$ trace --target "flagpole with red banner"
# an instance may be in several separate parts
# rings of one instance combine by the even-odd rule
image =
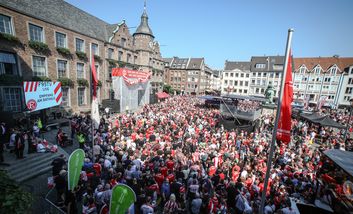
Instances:
[[[288,143],[290,140],[290,135],[291,113],[291,104],[293,97],[292,71],[291,54],[291,44],[293,29],[289,29],[288,34],[285,55],[285,59],[283,73],[281,81],[281,86],[278,99],[277,110],[273,132],[269,155],[267,160],[265,181],[264,182],[264,187],[262,193],[260,210],[260,214],[264,214],[264,209],[268,184],[270,173],[272,167],[272,163],[273,155],[275,147],[276,139],[283,140]],[[289,123],[289,129],[287,128]]]

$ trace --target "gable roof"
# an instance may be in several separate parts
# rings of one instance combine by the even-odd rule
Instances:
[[[19,12],[24,14],[50,23],[76,32],[104,41],[108,41],[108,37],[107,30],[111,29],[110,25],[104,21],[62,0],[0,0],[0,5],[5,7]]]
[[[224,70],[228,70],[226,71],[238,69],[243,71],[246,70],[250,70],[250,67],[251,63],[249,62],[241,62],[231,61],[227,61],[225,62],[225,66]]]
[[[319,64],[323,70],[326,71],[334,65],[336,64],[341,72],[342,72],[348,67],[353,65],[353,57],[347,57],[343,58],[339,57],[313,57],[309,58],[294,58],[294,67],[296,72],[302,65],[305,65],[307,69],[311,70],[315,68]]]
[[[202,67],[203,61],[205,59],[201,58],[190,58],[190,62],[188,64],[187,69],[200,69],[202,68],[201,65]]]

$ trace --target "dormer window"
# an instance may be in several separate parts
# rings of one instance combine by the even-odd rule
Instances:
[[[333,66],[332,66],[330,70],[332,71],[330,71],[331,75],[336,75],[337,71],[337,66],[335,65]]]
[[[255,68],[257,68],[261,69],[266,67],[266,64],[261,63],[257,63],[256,65],[255,63]]]
[[[321,69],[320,65],[316,66],[314,69],[314,73],[318,75],[320,74]]]
[[[305,66],[304,65],[300,67],[299,72],[301,74],[305,74],[306,70],[307,70]]]

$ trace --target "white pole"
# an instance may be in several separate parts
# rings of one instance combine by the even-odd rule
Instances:
[[[270,148],[270,150],[267,162],[267,167],[264,186],[262,193],[260,210],[260,214],[264,214],[264,207],[266,198],[266,194],[267,190],[271,167],[272,167],[272,162],[274,150],[275,149],[276,137],[281,108],[283,93],[284,85],[287,71],[288,63],[289,56],[291,41],[292,37],[293,29],[289,29],[288,32],[287,42],[286,46],[285,57],[285,61],[283,69],[283,73],[281,81],[281,86],[278,100],[277,111],[275,121]]]

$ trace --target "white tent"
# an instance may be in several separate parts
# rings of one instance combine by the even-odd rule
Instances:
[[[114,95],[114,99],[120,100],[120,112],[129,111],[134,111],[145,104],[149,104],[150,96],[150,92],[151,88],[149,78],[150,78],[150,74],[146,72],[130,70],[123,68],[117,68],[113,70],[112,75]]]

